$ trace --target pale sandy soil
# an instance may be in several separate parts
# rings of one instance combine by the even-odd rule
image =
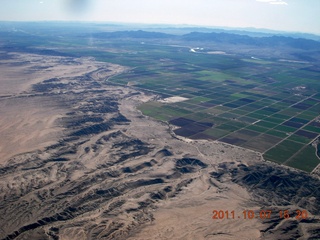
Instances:
[[[229,190],[219,192],[217,188],[211,187],[206,174],[202,173],[197,180],[184,189],[181,196],[163,202],[154,213],[155,220],[151,223],[145,226],[143,230],[130,239],[146,239],[191,239],[235,239],[236,235],[238,239],[259,239],[260,235],[259,229],[262,225],[256,220],[244,220],[241,214],[246,202],[249,198],[247,191],[241,188],[226,183],[223,187]],[[237,213],[236,219],[221,219],[223,220],[212,219],[212,210],[233,211]],[[238,214],[243,219],[238,219]],[[252,205],[250,209],[255,209]]]
[[[224,55],[229,55],[225,52],[223,51],[210,51],[206,53],[211,54]]]
[[[0,142],[0,164],[4,163],[11,157],[17,154],[37,150],[54,143],[62,134],[62,128],[56,124],[57,120],[65,115],[67,107],[58,97],[52,98],[42,96],[32,97],[27,97],[30,93],[32,85],[52,78],[64,79],[64,83],[76,76],[80,76],[106,65],[98,62],[94,62],[92,58],[80,58],[76,59],[63,57],[51,56],[43,56],[31,54],[10,53],[11,59],[5,60],[0,60],[0,98],[0,115],[0,131],[1,135]],[[93,76],[97,79],[103,79],[110,74],[110,71],[101,71]],[[120,66],[109,64],[113,66],[112,74],[115,74],[124,69]]]
[[[131,120],[134,127],[129,128],[126,133],[131,134],[145,141],[159,144],[170,147],[176,155],[192,157],[199,159],[211,166],[209,169],[204,169],[196,173],[190,177],[196,180],[182,190],[182,194],[170,199],[163,201],[153,213],[155,220],[146,225],[142,230],[132,237],[128,238],[133,240],[170,239],[237,239],[241,240],[254,239],[260,239],[261,233],[258,231],[262,224],[256,220],[244,220],[241,214],[244,209],[248,207],[247,203],[250,199],[248,192],[244,189],[232,183],[223,183],[215,182],[216,187],[210,182],[209,172],[214,170],[215,165],[222,162],[238,162],[251,163],[260,159],[259,154],[254,152],[215,142],[210,142],[203,140],[195,141],[182,138],[174,139],[170,136],[166,129],[167,125],[159,123],[147,118],[141,119],[132,104],[133,100],[127,100],[122,103],[120,110]],[[230,219],[216,220],[212,219],[212,210],[235,211],[237,215],[235,220]],[[172,165],[168,162],[155,169],[156,174],[171,172]],[[251,205],[249,209],[254,210],[259,207]],[[138,100],[147,101],[147,96]],[[241,219],[236,218],[240,215]]]
[[[159,102],[166,103],[173,103],[180,102],[188,100],[188,98],[177,96],[172,97],[166,98],[162,100],[159,100]]]
[[[1,71],[0,80],[0,96],[21,93],[30,89],[31,85],[52,78],[68,77],[77,76],[93,70],[97,69],[97,66],[92,65],[92,59],[88,58],[78,59],[74,62],[73,59],[69,59],[73,63],[67,63],[69,58],[65,58],[53,56],[42,56],[31,54],[10,53],[11,59],[7,60],[0,60],[0,73]]]
[[[11,157],[17,154],[37,150],[49,145],[55,143],[59,136],[61,136],[63,129],[55,124],[56,120],[62,117],[66,110],[61,106],[57,106],[58,101],[57,99],[55,104],[52,100],[45,97],[35,97],[31,98],[4,99],[0,100],[0,130],[1,134],[0,143],[0,164],[4,163]]]

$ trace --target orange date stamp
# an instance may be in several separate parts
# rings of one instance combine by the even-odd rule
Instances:
[[[219,220],[226,219],[268,219],[278,217],[281,219],[295,218],[296,220],[300,220],[307,219],[308,217],[308,211],[304,210],[297,209],[297,210],[289,212],[289,210],[271,211],[273,210],[261,210],[257,211],[249,210],[245,210],[241,212],[237,212],[233,210],[232,211],[226,210],[213,210],[212,212],[213,214],[212,219],[221,219]]]

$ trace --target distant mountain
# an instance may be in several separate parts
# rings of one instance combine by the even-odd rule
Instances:
[[[280,36],[296,38],[300,38],[309,39],[317,41],[320,41],[320,36],[318,35],[307,33],[299,33],[289,32],[279,31],[267,29],[246,28],[241,28],[243,29],[211,29],[210,33],[211,32],[214,32],[219,33],[219,32],[236,34],[245,35],[253,37],[263,37]],[[195,31],[200,32],[207,32],[209,31],[204,31],[201,29],[197,30],[193,30]]]
[[[320,50],[320,42],[308,39],[287,37],[282,36],[260,37],[252,37],[245,35],[234,34],[226,33],[213,33],[191,32],[193,33],[186,34],[182,36],[182,39],[188,41],[209,41],[221,43],[236,44],[252,45],[260,47],[269,47],[284,46],[289,47],[306,50]]]
[[[257,43],[256,38],[251,37],[244,35],[233,34],[227,33],[217,33],[213,32],[209,33],[197,32],[191,32],[193,33],[186,34],[181,37],[183,40],[190,41],[209,41],[222,43],[239,44],[256,45]]]
[[[320,35],[317,35],[309,33],[291,32],[275,30],[256,28],[237,28],[223,27],[225,28],[215,27],[194,26],[188,25],[178,25],[156,24],[128,24],[124,25],[119,23],[115,23],[111,24],[96,24],[96,26],[101,26],[106,27],[110,29],[114,29],[114,31],[131,30],[140,30],[142,29],[146,31],[167,33],[168,34],[181,35],[193,32],[213,33],[211,32],[220,33],[228,33],[233,34],[246,35],[252,37],[284,36],[288,37],[299,38],[312,39],[310,40],[320,41]]]
[[[151,39],[156,39],[171,38],[176,36],[174,35],[158,32],[151,32],[139,30],[137,31],[125,31],[107,32],[97,33],[93,35],[94,37],[101,38],[132,38]]]
[[[149,39],[147,40],[156,39],[167,39],[179,41],[195,41],[219,43],[223,44],[244,45],[259,47],[286,47],[304,50],[315,50],[320,51],[320,42],[309,39],[288,37],[284,36],[272,36],[254,37],[246,35],[240,34],[229,33],[221,32],[213,32],[209,33],[205,32],[192,32],[187,34],[181,35],[176,35],[159,32],[153,32],[138,30],[136,31],[126,31],[106,32],[102,32],[93,34],[93,37],[100,38],[106,38],[113,39],[117,38],[121,39],[125,38],[140,39]]]
[[[268,46],[272,46],[276,45],[278,46],[285,45],[289,47],[301,49],[306,50],[320,50],[320,42],[308,39],[300,38],[296,38],[280,36],[273,36],[271,37],[264,37],[258,40],[259,42],[260,40],[261,44],[264,44]]]

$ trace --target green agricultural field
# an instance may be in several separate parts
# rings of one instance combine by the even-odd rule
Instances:
[[[201,138],[220,141],[261,152],[267,160],[283,164],[309,172],[317,165],[318,157],[307,147],[320,133],[320,124],[314,123],[320,112],[320,72],[309,71],[305,64],[264,60],[257,60],[234,56],[190,53],[187,49],[158,45],[132,46],[123,43],[128,50],[131,48],[139,54],[122,54],[122,65],[135,66],[132,70],[109,79],[113,83],[128,85],[129,81],[135,87],[151,91],[164,98],[174,96],[179,96],[187,98],[184,102],[172,103],[165,103],[151,102],[143,104],[139,107],[142,113],[161,121],[166,121],[172,124],[178,124],[176,134],[195,139]],[[104,53],[99,58],[107,57],[111,61],[119,63],[116,54]]]
[[[320,162],[319,158],[316,156],[315,152],[315,148],[309,145],[308,145],[303,149],[301,151],[286,162],[285,161],[285,165],[300,169],[309,172],[311,172]]]
[[[284,163],[285,162],[303,147],[303,144],[287,140],[285,140],[266,152],[264,155],[264,156],[266,159],[280,163]]]

